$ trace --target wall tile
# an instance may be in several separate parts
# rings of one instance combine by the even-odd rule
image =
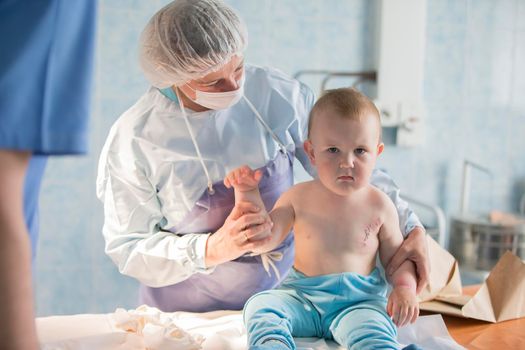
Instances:
[[[480,26],[493,29],[513,29],[516,25],[516,17],[515,15],[518,10],[518,2],[522,0],[500,0],[496,1],[490,0],[469,0],[468,13],[470,21],[474,27]]]

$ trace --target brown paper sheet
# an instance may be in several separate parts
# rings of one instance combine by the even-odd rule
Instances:
[[[462,317],[476,319],[495,323],[518,318],[525,317],[525,263],[519,258],[510,252],[506,252],[500,259],[476,294],[472,297],[463,295],[459,274],[459,270],[457,262],[452,255],[439,246],[435,241],[428,237],[429,257],[431,266],[430,283],[420,296],[420,309],[422,310]]]

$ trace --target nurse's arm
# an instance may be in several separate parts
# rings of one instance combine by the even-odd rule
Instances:
[[[205,261],[206,244],[211,232],[184,232],[180,234],[162,230],[161,225],[166,220],[156,190],[136,160],[125,153],[107,150],[106,145],[101,155],[97,185],[97,195],[104,205],[104,220],[103,233],[105,241],[105,251],[118,268],[120,273],[134,278],[147,286],[161,287],[179,283],[197,273],[208,274],[215,270],[206,266]]]

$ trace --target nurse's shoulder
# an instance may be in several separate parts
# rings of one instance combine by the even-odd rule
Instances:
[[[134,174],[139,165],[143,172],[149,173],[148,161],[143,153],[146,151],[142,145],[149,144],[148,140],[155,139],[157,136],[149,134],[149,130],[155,129],[163,131],[164,129],[153,120],[162,120],[162,115],[169,115],[169,111],[174,108],[172,103],[159,92],[157,88],[151,87],[143,96],[139,98],[135,104],[119,116],[110,129],[104,145],[101,151],[98,165],[97,188],[97,194],[100,199],[103,196],[107,180],[111,172],[119,172],[129,174]]]
[[[106,147],[119,147],[119,149],[131,147],[134,139],[150,138],[148,130],[166,130],[160,126],[163,117],[172,116],[178,106],[167,98],[155,87],[150,87],[147,92],[140,97],[134,104],[119,116],[112,126],[106,141]]]
[[[315,96],[312,90],[305,84],[295,79],[276,68],[246,64],[246,82],[245,91],[249,98],[270,92],[274,98],[281,98],[291,104],[295,104],[299,103],[305,104],[311,107],[315,101]]]

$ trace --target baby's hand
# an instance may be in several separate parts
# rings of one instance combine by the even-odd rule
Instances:
[[[250,191],[256,189],[262,177],[262,171],[258,170],[254,171],[249,166],[244,165],[232,171],[228,174],[224,180],[224,185],[228,188],[234,187],[237,191],[245,192]]]
[[[415,291],[410,288],[404,286],[394,287],[388,299],[387,310],[388,314],[392,317],[393,322],[399,327],[406,325],[406,324],[415,322],[419,314],[419,306],[415,292]]]

